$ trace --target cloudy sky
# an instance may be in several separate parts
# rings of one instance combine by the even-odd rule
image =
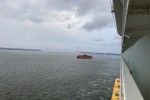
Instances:
[[[98,52],[107,52],[120,53],[121,44],[120,46],[121,37],[117,33],[114,20],[113,21],[113,16],[110,9],[110,0],[0,0],[0,47],[7,47],[24,48],[45,49],[53,51],[77,51],[79,48],[79,51]]]

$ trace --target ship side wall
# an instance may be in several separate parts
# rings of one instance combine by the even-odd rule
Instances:
[[[149,81],[150,77],[150,35],[147,35],[137,41],[135,44],[128,49],[122,54],[123,58],[129,69],[131,74],[133,77],[137,85],[145,100],[150,100],[150,79]]]

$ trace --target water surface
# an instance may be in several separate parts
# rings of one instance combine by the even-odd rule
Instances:
[[[98,55],[94,56],[96,58],[90,59],[76,59],[76,54],[72,53],[55,53],[35,51],[34,52],[26,51],[28,52],[18,51],[0,51],[0,100],[109,100],[111,96],[113,85],[114,79],[119,76],[119,68],[120,58],[113,56],[102,56]]]

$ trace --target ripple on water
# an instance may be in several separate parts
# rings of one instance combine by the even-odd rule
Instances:
[[[112,90],[114,80],[119,74],[119,57],[108,57],[110,56],[104,57],[97,57],[96,59],[86,60],[82,60],[76,59],[76,55],[71,53],[62,53],[36,52],[13,52],[9,51],[3,52],[0,51],[0,100],[108,100],[108,98],[110,98]]]

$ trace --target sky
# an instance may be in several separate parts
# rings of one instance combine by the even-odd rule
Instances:
[[[41,49],[45,50],[54,51],[71,51],[75,52],[80,51],[90,52],[109,53],[120,53],[121,49],[121,37],[117,33],[117,31],[113,15],[111,12],[110,0],[0,0],[0,47],[23,48]]]

